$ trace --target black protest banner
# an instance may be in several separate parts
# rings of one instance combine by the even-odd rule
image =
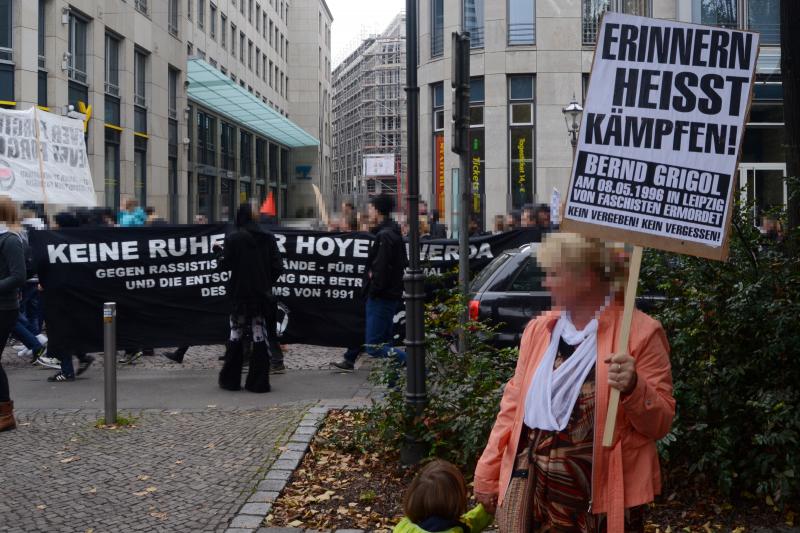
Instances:
[[[161,226],[130,228],[81,228],[32,232],[31,240],[46,301],[46,317],[51,343],[63,349],[97,351],[102,348],[102,307],[104,302],[117,302],[117,335],[119,348],[141,348],[223,343],[228,335],[228,304],[225,285],[231,273],[219,270],[213,246],[222,242],[229,228],[224,225],[202,226]],[[286,269],[272,289],[278,306],[278,330],[281,342],[334,346],[356,346],[363,342],[364,315],[363,280],[372,235],[365,233],[337,233],[278,229],[274,231]],[[471,267],[478,271],[504,250],[540,240],[539,230],[518,230],[497,235],[476,237],[470,240]],[[458,243],[454,240],[423,240],[420,252],[427,276],[442,274],[458,265]]]
[[[737,158],[749,104],[760,36],[754,33],[607,12],[600,30],[562,227],[598,237],[722,260],[727,254],[727,239]]]

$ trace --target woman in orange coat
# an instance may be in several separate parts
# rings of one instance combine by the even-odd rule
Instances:
[[[660,471],[655,442],[668,432],[675,412],[668,343],[660,323],[641,312],[634,311],[629,346],[622,348],[615,346],[623,311],[616,301],[625,273],[609,245],[571,233],[555,233],[548,235],[537,251],[537,260],[546,273],[546,284],[552,295],[553,309],[528,323],[523,336],[514,377],[506,385],[497,419],[475,473],[475,498],[494,514],[502,532],[574,532],[578,533],[643,531],[642,506],[652,501],[661,488]],[[613,446],[602,447],[602,432],[606,419],[610,387],[621,391]]]

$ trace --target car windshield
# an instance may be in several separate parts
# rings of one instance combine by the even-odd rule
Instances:
[[[472,283],[470,288],[471,292],[475,292],[479,291],[497,270],[510,259],[511,254],[503,253],[491,262],[482,270],[477,274]]]
[[[542,284],[544,273],[535,260],[531,258],[527,260],[512,283],[508,290],[511,292],[543,292]]]

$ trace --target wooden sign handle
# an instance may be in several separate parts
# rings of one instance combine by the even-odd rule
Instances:
[[[639,246],[635,246],[631,255],[627,283],[625,290],[624,307],[622,321],[616,345],[618,353],[626,353],[628,348],[633,312],[635,308],[635,301],[638,285],[643,248]],[[620,390],[611,387],[607,415],[603,437],[603,447],[612,447],[620,395]]]

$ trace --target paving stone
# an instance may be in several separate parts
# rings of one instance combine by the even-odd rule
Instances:
[[[292,450],[283,451],[279,457],[279,461],[302,460],[305,454],[306,453],[298,451]]]
[[[229,528],[225,530],[225,533],[253,533],[254,529],[250,528]]]
[[[291,476],[293,474],[293,470],[283,470],[271,469],[265,477],[265,480],[279,480],[284,482],[288,480]]]
[[[302,529],[295,528],[281,527],[268,527],[266,528],[261,528],[256,531],[256,533],[298,533],[302,531]]]
[[[303,434],[305,433],[299,433],[295,432],[291,437],[290,442],[309,443],[313,440],[314,435],[309,433]]]
[[[275,501],[279,497],[279,492],[273,491],[256,491],[248,500],[249,503],[270,503]]]
[[[295,433],[297,435],[315,434],[317,430],[315,426],[304,426],[300,425],[297,429]]]
[[[283,459],[279,459],[272,464],[271,469],[280,470],[287,470],[292,471],[296,469],[299,464],[300,459],[291,459],[287,460]]]
[[[304,453],[308,450],[309,446],[310,440],[306,442],[291,442],[287,443],[285,447],[290,451],[296,451]]]
[[[25,424],[3,441],[3,457],[12,458],[2,466],[3,487],[0,502],[0,532],[37,531],[111,531],[189,533],[201,532],[252,531],[260,527],[265,513],[233,522],[237,512],[245,503],[259,505],[246,510],[260,512],[277,497],[284,484],[281,480],[264,480],[260,492],[252,493],[263,477],[263,469],[275,461],[286,438],[305,413],[306,407],[300,404],[266,409],[149,410],[131,413],[139,417],[136,428],[116,431],[97,430],[92,426],[102,414],[99,409],[76,411],[29,411],[25,413]],[[60,461],[73,456],[80,458],[66,463]],[[167,513],[161,519],[150,513]],[[109,504],[115,509],[113,515],[108,514]],[[47,505],[45,510],[36,509],[36,505]],[[146,492],[147,487],[156,487],[156,491]]]
[[[258,484],[258,490],[265,492],[279,492],[284,489],[285,484],[285,480],[271,479],[266,479]]]
[[[266,516],[270,511],[272,507],[271,503],[246,503],[240,511],[241,514],[252,515],[257,515]]]
[[[248,528],[255,529],[259,527],[264,520],[264,516],[248,515],[243,515],[243,514],[235,517],[231,522],[231,527],[236,528]]]

